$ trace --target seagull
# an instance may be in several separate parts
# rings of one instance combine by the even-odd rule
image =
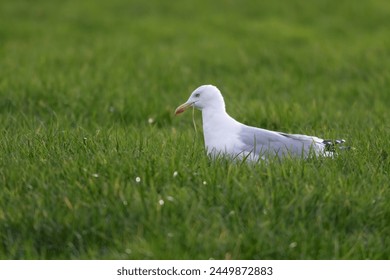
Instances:
[[[345,143],[345,140],[325,140],[318,137],[298,134],[291,134],[263,129],[250,126],[240,123],[230,116],[226,112],[224,99],[220,91],[216,86],[210,85],[202,85],[194,90],[187,101],[175,109],[175,115],[181,114],[189,108],[193,107],[202,111],[202,119],[205,147],[208,155],[212,157],[223,156],[227,156],[237,159],[241,159],[253,161],[264,160],[270,157],[275,157],[279,158],[292,157],[308,158],[311,155],[332,157],[334,154],[334,145]]]

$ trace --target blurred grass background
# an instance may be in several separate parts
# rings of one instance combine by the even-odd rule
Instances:
[[[2,136],[0,142],[0,257],[15,259],[87,258],[182,259],[234,258],[323,259],[389,258],[390,215],[388,174],[390,82],[390,2],[382,0],[365,1],[278,1],[268,2],[246,1],[89,1],[16,1],[0,1],[0,119]],[[173,112],[198,85],[213,83],[224,93],[228,112],[238,120],[251,125],[281,131],[344,138],[357,149],[336,159],[252,166],[232,164],[224,161],[210,162],[204,154],[201,132],[195,135],[190,114],[174,119]],[[196,124],[201,131],[200,114],[196,114]]]

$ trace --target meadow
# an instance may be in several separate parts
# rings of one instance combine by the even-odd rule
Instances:
[[[345,0],[287,1],[159,1],[123,0],[99,1],[0,0],[0,259],[390,259],[390,144],[390,2],[385,0],[364,0],[357,2]],[[340,152],[338,158],[290,159],[253,165],[224,159],[210,160],[204,151],[200,112],[195,112],[196,133],[193,126],[192,111],[176,117],[173,110],[187,99],[192,90],[203,84],[215,84],[224,94],[228,113],[243,123],[272,130],[313,135],[326,138],[344,138],[353,149]]]

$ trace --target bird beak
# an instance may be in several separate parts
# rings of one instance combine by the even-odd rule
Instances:
[[[175,115],[181,114],[182,113],[189,108],[192,107],[193,103],[187,103],[187,102],[183,104],[176,108],[175,113]]]

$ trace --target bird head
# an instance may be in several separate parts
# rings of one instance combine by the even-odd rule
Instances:
[[[219,109],[225,110],[225,105],[223,97],[221,93],[218,88],[212,85],[202,85],[193,91],[190,96],[188,100],[183,104],[178,107],[175,111],[175,115],[182,113],[186,110],[191,107],[201,110],[214,108],[215,109]]]

